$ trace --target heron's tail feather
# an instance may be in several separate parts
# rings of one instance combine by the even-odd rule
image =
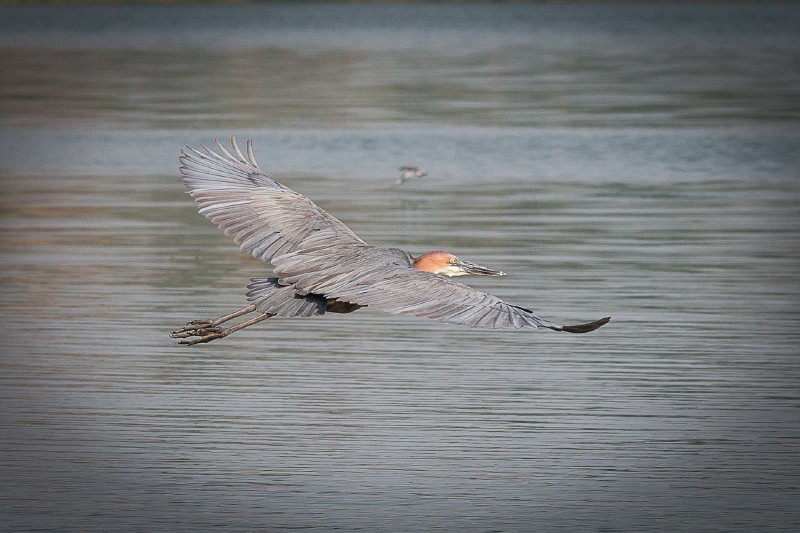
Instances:
[[[585,333],[593,331],[606,324],[610,321],[611,317],[606,317],[592,322],[581,324],[567,326],[563,326],[561,329],[562,331],[570,333]]]
[[[281,317],[299,317],[318,316],[325,313],[327,302],[326,298],[315,294],[299,295],[293,286],[285,286],[280,284],[277,278],[253,278],[248,286],[247,299],[256,305],[257,312],[266,313]]]

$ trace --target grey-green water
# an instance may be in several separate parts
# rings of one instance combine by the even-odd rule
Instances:
[[[797,529],[799,407],[798,304],[800,121],[800,11],[793,4],[737,5],[452,5],[63,8],[3,8],[0,26],[1,313],[4,332],[0,362],[0,513],[7,530],[110,531],[284,530],[449,531],[788,531]],[[180,347],[166,333],[190,319],[216,316],[242,307],[247,280],[269,268],[244,255],[197,211],[178,180],[178,149],[232,134],[253,138],[260,167],[344,221],[368,242],[420,252],[437,247],[509,273],[508,277],[466,279],[471,284],[565,324],[612,315],[614,321],[591,335],[570,336],[548,331],[484,332],[371,311],[305,320],[271,320],[206,346]],[[398,187],[393,184],[401,164],[420,165],[430,176]]]

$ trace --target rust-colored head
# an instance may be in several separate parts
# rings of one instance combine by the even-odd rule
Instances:
[[[447,252],[435,250],[427,252],[414,259],[413,268],[419,270],[447,276],[451,277],[471,274],[491,276],[499,276],[506,275],[502,271],[491,269],[461,260],[452,254]]]

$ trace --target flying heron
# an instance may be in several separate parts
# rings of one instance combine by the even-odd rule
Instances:
[[[422,177],[427,176],[428,172],[415,166],[401,166],[398,170],[402,171],[400,177],[396,178],[395,184],[402,185],[406,181],[413,178]]]
[[[322,315],[326,312],[348,313],[367,306],[395,314],[409,314],[442,322],[487,329],[537,327],[572,333],[590,332],[607,323],[610,317],[583,324],[565,326],[538,317],[530,310],[510,304],[496,297],[454,281],[452,277],[470,274],[502,277],[503,272],[470,263],[444,251],[431,251],[416,257],[401,249],[372,246],[361,239],[344,224],[320,208],[304,196],[271,179],[260,171],[253,154],[252,141],[248,140],[245,157],[231,136],[232,154],[215,139],[219,154],[202,145],[205,153],[189,148],[180,155],[182,179],[200,208],[199,212],[217,225],[240,246],[240,250],[273,265],[276,277],[251,279],[246,296],[250,305],[230,314],[211,320],[195,320],[171,333],[182,344],[190,345],[212,341],[272,317],[306,317]],[[230,327],[220,327],[222,323],[250,313],[258,313],[255,317]]]

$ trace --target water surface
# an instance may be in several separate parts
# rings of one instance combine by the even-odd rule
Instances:
[[[342,5],[225,7],[3,7],[0,135],[2,306],[1,510],[9,530],[227,530],[535,531],[789,531],[798,528],[798,310],[800,17],[794,4],[659,5],[361,6]],[[370,242],[419,252],[438,247],[510,274],[504,278],[470,278],[469,283],[564,324],[613,315],[614,321],[591,335],[571,336],[548,331],[483,332],[372,311],[304,320],[271,320],[206,346],[178,347],[166,332],[191,319],[220,315],[244,306],[244,286],[269,268],[242,254],[197,211],[177,178],[178,149],[232,134],[254,140],[257,160],[270,175],[312,198]],[[397,188],[393,183],[401,164],[420,165],[430,176]]]

